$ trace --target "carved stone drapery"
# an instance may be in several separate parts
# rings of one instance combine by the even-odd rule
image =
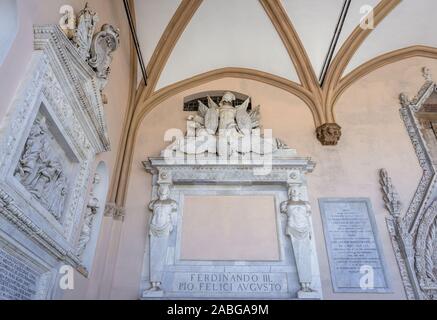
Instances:
[[[311,249],[311,224],[310,222],[311,208],[308,201],[303,200],[299,190],[300,186],[299,184],[290,184],[288,192],[289,200],[281,203],[281,212],[287,215],[287,219],[286,234],[290,237],[293,244],[293,252],[296,262],[301,289],[298,293],[298,297],[304,296],[312,291],[311,286],[312,280]]]
[[[328,124],[324,124],[316,129],[317,138],[322,144],[323,145],[328,146],[337,145],[341,137],[341,128],[338,124],[334,123],[326,123]]]

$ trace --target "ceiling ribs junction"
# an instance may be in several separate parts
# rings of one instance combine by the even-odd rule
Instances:
[[[125,147],[119,155],[118,187],[114,197],[123,204],[129,174],[132,162],[133,149],[137,133],[142,120],[153,108],[170,97],[183,91],[220,78],[229,77],[255,80],[278,87],[299,97],[309,108],[313,116],[317,137],[322,144],[331,145],[337,143],[341,135],[341,124],[336,123],[335,104],[348,87],[367,74],[388,64],[411,57],[424,57],[437,58],[437,50],[431,36],[424,35],[422,28],[425,19],[432,26],[437,23],[433,17],[437,4],[436,0],[423,0],[419,2],[410,0],[352,0],[346,16],[344,10],[348,2],[343,0],[329,0],[334,5],[326,7],[327,0],[219,0],[163,0],[157,1],[129,0],[145,62],[148,77],[147,86],[143,81],[131,81],[133,95],[126,124]],[[282,48],[274,47],[279,59],[271,61],[289,61],[282,64],[280,70],[289,70],[287,74],[276,72],[264,64],[241,65],[241,61],[228,56],[228,65],[214,64],[214,55],[206,62],[200,59],[203,55],[196,56],[196,49],[205,47],[212,52],[220,53],[227,40],[233,45],[234,37],[254,37],[246,30],[252,30],[255,36],[264,36],[262,30],[274,30],[266,41],[280,40]],[[222,34],[231,38],[207,39],[198,36],[199,26],[215,35],[220,28],[226,33],[226,23],[220,25],[221,17],[214,17],[215,11],[221,13],[219,3],[226,8],[225,13],[234,10],[237,3],[247,5],[245,18],[231,20],[236,23],[232,34]],[[412,22],[406,28],[418,28],[411,35],[419,35],[420,41],[416,43],[407,39],[393,43],[385,33],[386,28],[391,32],[408,18],[407,11],[422,5],[422,21]],[[190,48],[194,63],[202,64],[203,70],[184,70],[191,65],[186,63],[184,59]],[[259,9],[263,11],[271,25],[261,25],[259,21],[252,21],[251,16],[261,18]],[[374,28],[361,28],[360,19],[368,19],[372,15]],[[374,5],[373,10],[367,17],[362,17],[360,10],[366,4]],[[372,54],[372,41],[379,42],[381,54]],[[324,80],[321,85],[317,74],[323,70]],[[336,25],[343,26],[341,32],[334,33]],[[317,50],[323,41],[326,50]],[[156,34],[156,30],[163,30],[160,38]],[[205,40],[215,44],[210,47],[205,44]],[[326,134],[336,135],[327,140]],[[320,17],[317,21],[307,17]],[[323,34],[323,39],[317,39],[319,34]],[[248,22],[253,28],[245,28]],[[229,7],[229,1],[233,2],[234,6]],[[135,78],[139,71],[133,71]],[[314,66],[318,63],[320,71]],[[240,28],[243,33],[238,35]],[[270,61],[268,56],[263,59]]]

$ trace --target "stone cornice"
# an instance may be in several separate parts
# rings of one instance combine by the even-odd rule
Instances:
[[[98,81],[95,71],[80,56],[77,50],[73,44],[56,25],[34,26],[34,32],[35,38],[34,42],[35,50],[43,50],[51,59],[54,62],[52,66],[57,76],[64,79],[66,84],[72,84],[68,88],[72,94],[70,98],[74,100],[75,111],[77,115],[88,128],[87,133],[90,140],[94,148],[98,153],[105,152],[110,150],[110,143],[104,116],[103,103],[101,93],[98,85]]]

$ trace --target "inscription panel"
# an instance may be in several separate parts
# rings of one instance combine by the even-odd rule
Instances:
[[[31,268],[17,258],[0,248],[0,300],[29,300],[33,299],[37,291],[37,286],[39,275],[36,271]]]
[[[173,292],[192,293],[215,293],[221,294],[269,294],[288,293],[286,273],[251,273],[175,273]]]
[[[385,265],[374,219],[369,199],[320,199],[319,201],[330,265],[331,275],[333,286],[335,292],[358,292],[362,293],[371,292],[386,293],[390,292],[390,288],[387,277]]]

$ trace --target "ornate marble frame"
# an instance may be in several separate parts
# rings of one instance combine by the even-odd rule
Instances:
[[[222,163],[213,158],[211,162],[205,161],[199,162],[195,160],[189,162],[170,164],[163,157],[151,158],[143,163],[146,171],[153,175],[152,199],[158,199],[158,191],[160,186],[170,184],[172,188],[169,198],[178,206],[175,230],[169,232],[169,240],[163,246],[164,253],[161,258],[153,255],[153,246],[157,246],[157,242],[153,243],[149,242],[150,248],[145,248],[140,296],[144,299],[171,298],[180,299],[191,298],[189,299],[206,298],[210,299],[243,298],[296,299],[321,299],[322,295],[319,270],[315,246],[314,237],[311,238],[312,287],[313,292],[303,292],[299,290],[298,273],[292,247],[292,243],[286,232],[287,216],[281,212],[281,203],[287,202],[287,187],[291,185],[299,186],[304,199],[308,199],[306,183],[306,174],[312,172],[315,165],[310,159],[296,156],[272,160],[272,169],[270,173],[265,175],[256,175],[254,169],[263,165],[249,163],[237,164]],[[183,213],[182,202],[186,195],[271,195],[275,197],[277,219],[280,242],[281,260],[275,262],[221,261],[180,261],[179,245]],[[174,289],[176,281],[175,276],[187,273],[191,272],[210,272],[271,273],[275,275],[282,274],[288,278],[287,292],[262,294],[232,293],[218,293],[214,294],[178,292]],[[152,291],[150,285],[151,273],[164,272],[162,290]],[[154,242],[152,233],[149,239]]]
[[[86,209],[88,194],[95,156],[110,149],[108,134],[104,118],[101,81],[92,67],[80,57],[78,50],[57,25],[34,26],[35,48],[27,73],[27,77],[23,82],[0,128],[0,220],[4,221],[0,226],[0,241],[8,243],[15,242],[16,252],[22,255],[26,252],[38,252],[38,256],[26,255],[30,264],[42,256],[51,277],[44,282],[46,288],[41,287],[35,299],[44,299],[53,297],[52,288],[60,264],[71,265],[86,277],[89,273],[77,253],[77,248]],[[51,119],[51,124],[62,141],[62,148],[64,152],[72,154],[75,164],[69,178],[70,188],[62,220],[57,221],[21,183],[14,175],[19,160],[29,135],[30,129],[41,110]]]
[[[420,109],[433,92],[437,92],[437,84],[432,80],[428,69],[423,67],[423,73],[426,81],[414,98],[410,100],[406,94],[400,94],[401,107],[400,112],[419,161],[423,174],[412,200],[405,214],[402,216],[399,199],[386,170],[381,169],[381,184],[385,202],[390,215],[386,220],[405,290],[408,299],[437,299],[437,280],[431,278],[433,262],[431,256],[437,245],[436,233],[437,219],[437,192],[436,183],[437,179],[435,162],[432,158],[428,147],[428,143],[422,132],[423,128],[417,116]]]

